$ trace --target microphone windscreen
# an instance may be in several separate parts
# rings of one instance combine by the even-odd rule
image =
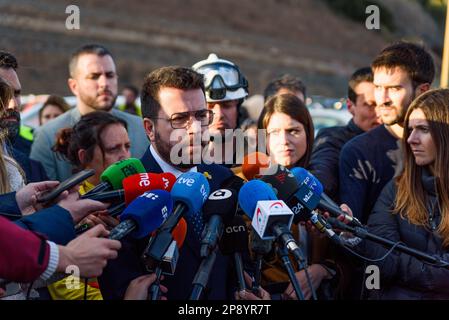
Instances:
[[[112,189],[118,189],[122,188],[122,181],[127,177],[139,173],[144,173],[145,169],[143,165],[139,159],[133,158],[123,160],[119,161],[109,166],[102,174],[100,178],[102,182],[108,182],[112,187]]]
[[[265,200],[276,200],[278,199],[272,188],[262,181],[258,180],[251,180],[244,184],[240,191],[238,195],[238,202],[240,207],[251,220],[253,216],[258,202],[258,201]]]
[[[232,189],[236,191],[238,193],[241,188],[245,182],[245,180],[236,175],[231,175],[230,177],[226,179],[222,182],[220,187],[224,189]]]
[[[199,212],[210,193],[210,189],[209,184],[206,177],[202,174],[197,172],[186,172],[179,176],[172,188],[171,192],[172,198],[174,202],[181,202],[185,204],[188,208],[190,213],[194,213]]]
[[[323,186],[319,180],[312,174],[307,170],[301,167],[295,167],[290,170],[297,180],[299,184],[305,183],[314,193],[318,194],[322,194],[324,190]]]
[[[125,202],[128,204],[135,199],[141,195],[145,192],[151,190],[163,189],[162,186],[161,178],[159,174],[149,173],[143,173],[135,174],[125,178],[123,181],[123,188],[125,192]]]
[[[265,169],[269,168],[270,162],[270,158],[266,154],[259,152],[254,152],[247,155],[243,158],[242,169],[243,174],[247,180],[251,180],[257,178],[261,175],[261,169]]]
[[[282,200],[287,201],[288,198],[296,192],[299,187],[297,180],[293,174],[287,169],[279,165],[277,172],[271,175],[264,175],[259,179],[269,185],[273,188],[277,197]]]
[[[161,189],[165,190],[170,192],[173,186],[176,181],[176,178],[172,173],[167,172],[159,174],[161,178]]]
[[[137,229],[132,232],[131,236],[138,239],[146,236],[161,226],[172,212],[173,208],[173,201],[170,193],[164,190],[154,190],[143,193],[129,204],[120,216],[120,220],[123,221],[131,219],[137,224]]]
[[[172,234],[173,239],[175,240],[179,249],[181,248],[185,239],[187,232],[187,224],[185,219],[183,218],[181,218],[175,228],[173,229]]]
[[[218,189],[210,194],[207,200],[204,204],[203,209],[203,216],[205,221],[209,221],[210,217],[213,215],[217,215],[221,217],[224,224],[229,223],[235,215],[237,208],[237,194],[235,190],[229,189]]]
[[[242,216],[235,216],[229,223],[224,226],[223,234],[221,239],[219,245],[220,250],[223,255],[230,255],[237,252],[241,253],[248,250],[248,232],[245,221]]]

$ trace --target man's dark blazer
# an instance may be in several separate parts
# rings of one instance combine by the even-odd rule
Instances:
[[[144,249],[148,242],[148,238],[141,240],[137,240],[127,239],[122,242],[122,246],[117,259],[110,260],[102,275],[99,279],[101,291],[104,299],[122,299],[130,282],[135,278],[144,274],[148,274],[143,265],[140,258]],[[192,288],[192,281],[199,266],[201,261],[200,254],[200,242],[193,231],[193,227],[188,224],[186,239],[179,253],[179,258],[174,276],[166,276],[162,284],[168,288],[167,298],[170,300],[185,300],[189,298]],[[209,279],[208,286],[205,292],[204,298],[211,300],[220,300],[231,299],[232,287],[235,282],[232,280],[234,270],[231,267],[231,259],[218,253],[216,260]],[[208,179],[211,192],[220,188],[222,182],[234,174],[228,169],[219,165],[211,164],[213,165],[198,165],[198,172],[202,173],[207,172],[210,179]],[[152,155],[148,147],[148,149],[141,160],[147,172],[158,173],[162,173],[162,170]]]

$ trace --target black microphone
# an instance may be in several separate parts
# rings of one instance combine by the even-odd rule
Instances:
[[[255,262],[256,266],[254,276],[254,280],[252,285],[252,289],[254,294],[258,294],[259,287],[260,289],[262,265],[264,256],[268,254],[272,250],[273,240],[262,240],[258,234],[252,230],[250,233],[250,249],[256,256]]]
[[[208,221],[204,229],[201,244],[201,248],[200,253],[201,257],[205,257],[211,253],[211,252],[216,246],[219,239],[222,235],[223,229],[223,224],[229,224],[235,215],[237,207],[237,195],[235,191],[231,189],[219,189],[211,194],[203,207],[203,216],[205,221]]]
[[[235,266],[238,284],[239,291],[246,290],[245,281],[243,271],[242,252],[248,251],[248,231],[244,220],[242,216],[237,215],[233,218],[231,222],[225,226],[224,230],[223,235],[219,244],[220,251],[224,255],[233,255]]]

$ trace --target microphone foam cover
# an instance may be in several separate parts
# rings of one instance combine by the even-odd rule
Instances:
[[[232,189],[238,192],[241,188],[245,182],[245,180],[236,175],[231,175],[231,176],[223,181],[220,187],[224,189]]]
[[[175,228],[173,229],[172,234],[173,239],[176,241],[179,250],[181,248],[185,239],[187,231],[187,223],[185,219],[181,217],[181,218]]]
[[[295,167],[290,170],[297,180],[299,184],[306,183],[307,186],[314,191],[315,194],[317,194],[321,195],[324,191],[323,185],[321,183],[316,177],[307,170],[301,167]]]
[[[271,175],[264,175],[259,179],[270,185],[274,190],[278,198],[285,201],[293,194],[294,194],[299,187],[297,180],[293,174],[289,170],[284,167],[279,165],[277,172]]]
[[[251,180],[244,184],[240,191],[238,196],[238,200],[240,207],[251,220],[253,216],[258,201],[265,200],[276,200],[278,199],[272,188],[262,181],[258,180]]]
[[[210,189],[209,184],[206,177],[202,174],[197,172],[186,172],[179,176],[172,188],[171,192],[172,198],[174,202],[181,202],[185,204],[189,209],[189,213],[195,213],[199,212],[210,193]]]
[[[259,152],[254,152],[247,155],[243,158],[242,171],[243,175],[245,176],[247,180],[251,180],[260,176],[261,174],[261,169],[265,169],[269,167],[270,163],[270,158],[266,154]]]
[[[170,192],[173,186],[176,181],[176,178],[172,173],[166,172],[167,173],[163,173],[159,174],[161,178],[161,189],[165,190]]]
[[[144,172],[144,173],[135,174],[125,178],[123,181],[123,188],[125,192],[125,202],[128,204],[135,199],[141,195],[145,192],[150,190],[163,189],[162,184],[161,176],[159,174],[149,173]]]
[[[109,166],[102,174],[100,178],[102,182],[103,181],[107,182],[111,185],[114,190],[122,188],[122,181],[127,177],[139,173],[144,173],[145,169],[143,165],[139,159],[133,158],[128,158],[130,159],[125,159],[117,162]]]
[[[237,208],[237,194],[235,190],[229,189],[218,189],[210,194],[207,200],[204,204],[203,209],[203,215],[205,222],[210,221],[209,220],[212,215],[216,215],[220,216],[225,224],[230,222],[234,216],[236,212]]]
[[[230,255],[237,252],[244,252],[248,250],[248,232],[245,221],[242,216],[234,216],[230,223],[224,226],[223,234],[221,239],[219,245],[220,250],[223,255]]]
[[[123,212],[120,217],[121,222],[130,218],[135,221],[137,225],[137,229],[132,232],[131,236],[138,239],[146,236],[161,226],[169,216],[173,210],[173,201],[170,193],[164,190],[153,190],[144,193],[131,202]]]

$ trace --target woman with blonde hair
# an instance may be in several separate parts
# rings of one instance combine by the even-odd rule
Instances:
[[[449,175],[447,169],[449,159],[449,89],[435,89],[422,94],[412,102],[405,116],[403,145],[404,157],[404,167],[402,173],[386,185],[377,201],[368,221],[369,230],[373,233],[393,241],[399,241],[410,247],[449,261]],[[449,299],[449,270],[426,263],[414,257],[395,251],[379,263],[382,287],[373,298],[390,299]],[[387,249],[371,242],[366,242],[366,253],[377,258],[384,255]]]

